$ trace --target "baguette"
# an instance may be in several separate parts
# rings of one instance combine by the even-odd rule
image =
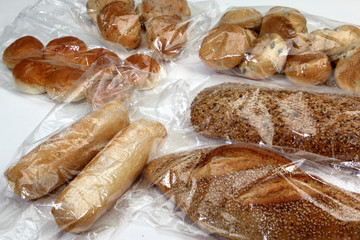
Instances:
[[[163,138],[167,135],[165,127],[157,121],[141,119],[131,124],[116,135],[110,142],[85,168],[67,187],[58,197],[52,210],[52,213],[57,223],[64,231],[77,233],[85,231],[102,215],[111,207],[115,204],[116,200],[123,195],[145,166],[150,153],[156,141]]]
[[[208,88],[204,90],[196,96],[191,105],[191,122],[195,131],[205,136],[243,142],[268,144],[294,148],[326,156],[348,161],[360,161],[360,150],[359,146],[360,132],[360,97],[347,95],[313,93],[299,90],[295,91],[251,86],[233,83],[228,83]]]
[[[107,143],[117,132],[129,124],[129,120],[125,106],[119,102],[113,102],[87,115],[69,127],[56,134],[35,148],[30,152],[21,158],[18,163],[8,169],[5,174],[10,186],[16,194],[22,198],[29,199],[36,199],[46,195],[58,187],[64,184],[73,178]]]
[[[267,149],[241,144],[223,146],[216,148],[207,148],[172,154],[152,161],[145,169],[145,178],[152,182],[198,225],[208,231],[230,239],[345,239],[358,239],[360,235],[360,223],[359,214],[360,194],[349,192],[327,183],[313,175],[306,174],[299,169],[288,159]]]

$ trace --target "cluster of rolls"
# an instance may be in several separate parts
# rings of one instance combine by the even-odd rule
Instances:
[[[138,48],[142,41],[142,29],[146,30],[145,38],[148,49],[153,49],[157,53],[164,58],[171,58],[177,56],[181,51],[187,41],[187,29],[189,24],[188,20],[191,15],[190,9],[186,0],[144,0],[135,8],[134,0],[88,0],[87,5],[87,12],[92,21],[97,22],[98,30],[104,39],[121,45],[126,48],[133,49]]]
[[[345,25],[332,29],[319,29],[309,33],[306,19],[297,9],[277,6],[272,8],[264,15],[252,8],[240,7],[232,8],[224,14],[215,28],[211,30],[203,40],[199,54],[202,61],[212,69],[218,71],[234,69],[245,77],[258,80],[267,78],[277,73],[283,73],[292,82],[297,85],[315,85],[324,83],[330,78],[334,65],[336,83],[341,88],[353,91],[360,91],[360,77],[357,81],[357,71],[356,64],[358,60],[360,30],[357,26]]]
[[[30,94],[38,94],[47,93],[50,97],[56,101],[65,102],[74,102],[82,100],[86,98],[89,103],[94,106],[99,106],[116,99],[126,101],[130,95],[130,90],[134,88],[141,89],[149,89],[155,86],[158,82],[160,77],[161,67],[159,63],[153,58],[144,54],[135,54],[130,56],[124,60],[121,60],[116,53],[104,48],[97,48],[89,49],[84,41],[72,36],[61,37],[52,40],[45,46],[36,38],[32,36],[25,36],[18,39],[6,48],[3,55],[3,61],[12,72],[15,84],[20,91]]]

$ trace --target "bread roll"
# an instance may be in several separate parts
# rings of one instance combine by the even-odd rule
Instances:
[[[28,58],[23,60],[14,67],[12,75],[15,84],[20,91],[30,94],[41,94],[46,92],[47,73],[53,70],[55,66],[48,62],[41,59]]]
[[[156,50],[157,53],[159,53],[160,57],[168,58],[172,58],[177,56],[182,50],[187,41],[187,29],[190,22],[185,22],[181,21],[179,17],[163,16],[158,16],[160,17],[155,17],[148,21],[146,25],[147,26],[146,33],[146,43],[148,48],[151,49]]]
[[[253,8],[245,7],[234,7],[230,9],[220,18],[219,24],[234,24],[239,26],[245,29],[248,29],[258,31],[260,30],[261,23],[263,18],[262,14],[260,12]]]
[[[239,65],[240,71],[243,75],[252,79],[258,79],[256,80],[267,78],[273,75],[278,72],[280,72],[285,64],[288,52],[286,43],[281,36],[275,33],[266,34],[254,41],[253,46],[245,55],[244,61]]]
[[[187,0],[143,0],[136,8],[136,12],[140,15],[140,19],[143,24],[152,18],[169,16],[172,17],[178,17],[182,21],[190,19],[191,13],[190,8],[189,8]]]
[[[209,232],[231,239],[252,239],[256,240],[265,239],[297,239],[301,240],[314,239],[359,239],[360,229],[359,211],[360,197],[358,193],[350,192],[328,183],[316,176],[305,173],[289,160],[275,152],[263,148],[240,144],[235,144],[213,148],[200,149],[168,155],[152,161],[145,169],[145,177],[152,182],[186,214],[190,219]]]
[[[130,12],[133,12],[134,10],[134,0],[88,0],[86,4],[87,12],[91,20],[95,22],[97,21],[97,15],[103,7],[104,7],[108,4],[115,1],[120,2],[118,5],[119,9]]]
[[[230,69],[238,65],[243,59],[244,55],[250,44],[248,41],[248,35],[246,31],[242,28],[236,25],[230,24],[223,24],[213,29],[207,34],[202,43],[200,48],[199,55],[204,64],[210,68],[214,70],[225,70]]]
[[[141,40],[141,25],[139,20],[139,16],[133,11],[121,10],[122,2],[115,1],[105,6],[100,12],[97,16],[97,20],[98,28],[103,38],[111,42],[117,43],[127,48],[134,49],[140,46]]]
[[[165,127],[157,121],[142,119],[131,124],[116,135],[109,143],[85,168],[64,190],[59,196],[54,205],[52,213],[57,223],[64,231],[77,233],[85,231],[102,215],[115,204],[115,203],[127,190],[140,173],[146,164],[151,151],[155,146],[157,141],[163,138],[167,135]]]
[[[356,43],[348,48],[340,58],[337,65],[335,69],[335,73],[334,74],[337,85],[341,88],[347,90],[355,92],[360,92],[360,44]]]
[[[3,54],[3,61],[5,64],[9,69],[13,69],[14,68],[16,64],[20,63],[23,59],[30,58],[42,58],[43,54],[42,49],[43,51],[44,46],[38,39],[32,36],[26,36],[19,38],[6,48]]]
[[[321,52],[316,52],[310,51],[295,56],[291,56],[287,59],[284,71],[288,79],[292,82],[297,85],[315,85],[319,84],[324,83],[329,79],[332,73],[332,68],[331,63],[329,57],[325,54]]]
[[[261,25],[260,36],[262,36],[268,33],[276,33],[280,35],[284,40],[288,42],[288,47],[293,47],[294,43],[294,39],[297,39],[299,33],[305,34],[308,32],[306,24],[306,20],[304,16],[297,10],[292,8],[278,6],[272,8],[266,13],[264,17]]]
[[[102,67],[100,66],[104,64],[103,62],[106,61],[105,57],[103,56],[108,56],[106,57],[111,58],[119,62],[121,62],[121,60],[116,53],[104,48],[96,48],[89,50],[81,55],[81,62],[80,60],[81,69],[85,71],[89,69],[96,61],[97,63],[97,67]]]
[[[129,66],[120,67],[119,70],[121,75],[133,85],[137,89],[143,90],[150,89],[156,86],[159,81],[160,77],[161,68],[159,63],[153,58],[147,55],[143,54],[134,54],[125,59],[126,64],[129,64]]]
[[[58,66],[52,70],[47,73],[47,81],[45,85],[46,91],[50,98],[56,101],[61,102],[67,102],[66,97],[67,92],[71,89],[78,80],[83,76],[84,72],[83,70],[77,68],[66,66]],[[85,94],[80,94],[75,98],[73,98],[69,101],[76,102],[85,99]]]
[[[304,91],[287,90],[228,83],[208,88],[204,90],[196,96],[191,105],[191,122],[195,131],[205,136],[243,142],[268,144],[294,148],[317,154],[349,161],[360,161],[359,137],[360,133],[360,97],[345,95],[313,93]]]
[[[97,110],[90,113],[70,126],[64,129],[39,145],[23,157],[14,165],[5,172],[6,177],[12,190],[19,196],[26,199],[36,199],[46,195],[55,189],[73,178],[108,142],[116,133],[129,124],[129,120],[125,106],[119,102],[113,102]]]

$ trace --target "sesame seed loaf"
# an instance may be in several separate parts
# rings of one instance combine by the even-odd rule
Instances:
[[[191,105],[191,122],[195,131],[205,136],[242,142],[259,143],[289,147],[343,160],[350,161],[360,161],[360,150],[359,146],[360,132],[360,97],[325,93],[310,93],[312,92],[278,89],[272,89],[264,87],[257,87],[235,83],[226,83],[205,89],[195,97]]]
[[[152,182],[198,225],[208,231],[230,239],[356,239],[360,238],[359,194],[348,192],[325,182],[315,176],[304,173],[299,169],[288,159],[272,151],[262,148],[244,144],[235,144],[212,148],[200,149],[168,155],[152,161],[145,170],[145,177]]]

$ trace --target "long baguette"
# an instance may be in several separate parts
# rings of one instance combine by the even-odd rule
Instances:
[[[191,105],[191,122],[195,131],[205,136],[250,143],[262,143],[295,148],[322,155],[348,161],[360,161],[360,97],[345,95],[305,92],[307,91],[295,91],[252,86],[234,83],[229,83],[207,88],[196,96]]]
[[[129,119],[126,107],[120,102],[114,102],[108,104],[97,110],[90,113],[72,125],[53,136],[35,148],[23,157],[13,166],[8,169],[5,174],[10,186],[16,194],[25,199],[36,199],[48,194],[55,189],[73,178],[108,142],[113,137],[123,128],[129,124]]]
[[[116,200],[123,195],[145,166],[148,159],[149,155],[157,140],[164,138],[167,134],[165,127],[160,123],[156,121],[143,119],[133,123],[118,133],[109,143],[62,192],[57,199],[53,208],[52,213],[57,223],[64,231],[77,233],[85,231],[102,215],[111,207],[115,204]]]
[[[200,149],[172,154],[153,160],[145,169],[145,177],[152,182],[169,198],[197,224],[208,231],[230,239],[236,239],[240,240],[249,239],[257,240],[264,239],[297,239],[301,240],[314,239],[360,239],[360,194],[348,191],[332,185],[313,175],[308,174],[302,171],[287,158],[267,149],[244,144],[234,144],[213,148]]]

